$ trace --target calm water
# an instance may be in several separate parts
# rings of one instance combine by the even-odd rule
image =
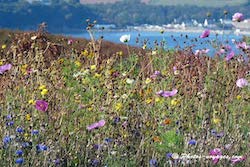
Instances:
[[[233,47],[233,51],[234,49],[237,53],[237,50],[232,42],[232,39],[238,41],[242,39],[241,35],[238,36],[234,34],[217,35],[212,33],[210,34],[209,38],[201,39],[199,38],[200,34],[201,33],[173,32],[164,32],[166,33],[162,34],[159,32],[148,32],[128,31],[117,31],[113,32],[97,32],[94,34],[95,38],[99,38],[103,36],[105,40],[117,43],[121,43],[120,38],[122,35],[129,34],[131,35],[131,39],[128,44],[134,46],[142,47],[145,41],[147,41],[147,44],[148,48],[154,48],[155,46],[155,42],[160,43],[161,41],[165,41],[164,49],[173,49],[178,47],[183,48],[187,47],[188,46],[193,46],[193,50],[200,49],[209,48],[210,50],[209,54],[212,55],[219,49],[214,47],[217,46],[217,47],[222,44],[227,45],[227,44]],[[90,37],[88,33],[84,32],[80,34],[66,34],[75,37],[80,37],[89,39]]]

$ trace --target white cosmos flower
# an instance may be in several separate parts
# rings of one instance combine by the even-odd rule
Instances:
[[[127,35],[123,35],[120,37],[120,41],[123,43],[126,43],[130,41],[130,34],[125,34]]]

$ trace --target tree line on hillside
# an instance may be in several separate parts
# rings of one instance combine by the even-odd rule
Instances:
[[[1,2],[0,7],[0,28],[25,29],[36,29],[41,22],[46,22],[48,25],[48,30],[52,32],[78,31],[86,27],[85,19],[97,20],[99,24],[114,24],[119,28],[123,28],[127,26],[146,24],[158,24],[158,25],[170,23],[175,19],[177,22],[188,21],[194,19],[202,22],[207,17],[207,13],[211,14],[210,20],[214,19],[217,20],[225,17],[223,12],[227,9],[228,13],[227,18],[230,19],[232,14],[239,11],[245,14],[245,18],[250,17],[250,2],[244,5],[232,7],[227,6],[223,8],[214,8],[191,6],[153,6],[138,2],[138,0],[131,0],[123,2],[118,2],[113,4],[83,5],[73,0],[65,2],[56,0],[53,0],[51,4],[49,5],[42,4],[38,2],[33,3],[29,3],[25,1]]]

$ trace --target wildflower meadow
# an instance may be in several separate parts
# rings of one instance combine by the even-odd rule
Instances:
[[[119,40],[124,44],[113,44],[94,37],[93,30],[94,24],[87,20],[91,41],[85,41],[74,38],[49,35],[42,26],[37,32],[17,32],[6,37],[5,43],[1,43],[0,62],[0,126],[0,166],[71,166],[94,166],[119,167],[146,166],[150,167],[177,166],[249,166],[250,162],[249,158],[250,96],[249,90],[250,72],[250,41],[234,41],[237,51],[233,50],[226,41],[218,42],[214,46],[216,53],[212,56],[208,56],[210,50],[206,48],[194,51],[191,46],[183,49],[165,49],[160,44],[151,49],[146,47],[138,48],[129,46],[130,34],[125,34]],[[206,29],[198,38],[203,38],[210,44],[210,30]],[[233,15],[233,21],[242,21],[244,16],[240,13]]]

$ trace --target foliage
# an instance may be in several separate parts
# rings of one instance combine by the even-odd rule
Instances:
[[[212,18],[218,21],[220,18],[224,18],[224,10],[228,10],[228,14],[232,14],[238,11],[245,13],[245,18],[250,17],[248,10],[250,4],[246,4],[238,6],[226,6],[223,8],[219,7],[215,8],[211,7],[201,7],[185,5],[175,6],[164,6],[148,5],[144,3],[130,1],[118,2],[113,4],[83,5],[77,3],[61,1],[60,3],[56,2],[49,5],[42,4],[37,2],[30,4],[24,1],[20,1],[16,2],[8,3],[1,2],[0,15],[1,19],[0,24],[1,28],[24,29],[31,29],[35,30],[38,24],[42,22],[47,22],[49,26],[48,31],[55,32],[79,31],[83,25],[84,19],[98,20],[100,24],[114,24],[118,26],[118,28],[123,28],[129,25],[154,24],[163,24],[172,23],[176,18],[176,21],[181,23],[182,21],[189,22],[192,18],[203,22],[209,11],[212,15]]]

